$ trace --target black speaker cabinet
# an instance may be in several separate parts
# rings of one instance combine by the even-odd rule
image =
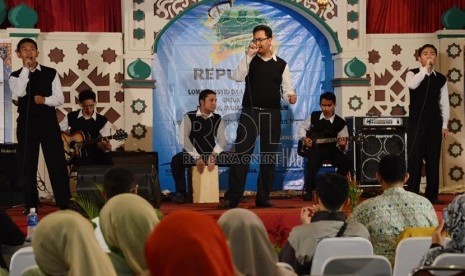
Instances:
[[[136,182],[138,185],[138,194],[148,200],[157,209],[161,203],[161,196],[158,178],[158,174],[154,164],[125,164],[125,167],[134,173],[136,177]],[[103,179],[105,172],[112,166],[82,166],[77,169],[77,193],[84,193],[91,196],[95,196],[98,191],[95,183],[99,183],[103,184]]]
[[[23,203],[24,201],[22,193],[22,188],[19,182],[18,177],[17,149],[17,144],[11,144],[0,144],[0,205],[14,205]]]
[[[381,159],[388,154],[400,155],[407,165],[407,119],[403,117],[352,117],[352,119],[346,119],[348,125],[352,130],[355,135],[363,136],[365,140],[361,143],[352,143],[349,153],[353,155],[355,174],[361,186],[380,186],[376,179],[376,173]]]

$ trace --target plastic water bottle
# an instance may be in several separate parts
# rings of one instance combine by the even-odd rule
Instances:
[[[34,233],[34,231],[38,223],[38,216],[36,212],[36,208],[30,208],[30,211],[28,215],[27,216],[27,240],[30,241],[32,240]]]

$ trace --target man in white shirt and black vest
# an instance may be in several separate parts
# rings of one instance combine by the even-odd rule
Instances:
[[[238,205],[243,195],[250,161],[256,159],[252,157],[257,136],[260,135],[260,146],[259,159],[260,167],[257,185],[256,206],[265,208],[273,206],[269,200],[269,195],[274,181],[274,177],[277,151],[280,140],[281,130],[281,98],[289,104],[296,104],[297,97],[291,85],[291,77],[288,63],[274,54],[272,47],[272,31],[270,27],[261,24],[253,29],[253,39],[247,50],[245,55],[233,74],[232,78],[237,81],[245,81],[245,87],[242,105],[242,110],[239,120],[236,139],[235,149],[239,162],[231,166],[229,177],[229,188],[225,195],[225,200],[217,207],[221,209],[233,208]]]
[[[306,170],[304,185],[305,192],[303,199],[307,201],[312,200],[312,192],[314,191],[317,174],[324,161],[331,161],[332,165],[336,168],[338,173],[345,176],[352,171],[352,163],[349,156],[346,155],[347,143],[347,139],[349,136],[348,129],[345,120],[339,116],[335,114],[336,100],[334,93],[326,92],[320,95],[320,103],[321,111],[316,111],[312,112],[310,117],[305,120],[301,125],[299,129],[299,136],[301,140],[299,143],[299,155],[307,157]],[[327,139],[329,143],[320,143],[319,141]],[[333,142],[332,138],[338,138]]]
[[[406,76],[406,83],[409,88],[410,94],[408,138],[408,172],[410,176],[408,183],[408,190],[412,192],[419,193],[423,161],[426,166],[426,184],[425,196],[434,204],[443,204],[438,200],[439,184],[439,164],[441,149],[441,141],[447,137],[448,133],[448,123],[450,110],[447,83],[447,78],[433,69],[437,58],[437,50],[435,46],[430,44],[425,44],[418,51],[418,59],[422,67],[409,70]]]
[[[207,89],[201,91],[199,95],[199,106],[197,110],[190,111],[184,114],[179,130],[179,142],[184,151],[178,153],[172,158],[171,167],[177,193],[172,199],[173,202],[180,203],[192,202],[191,194],[187,193],[186,188],[185,169],[195,166],[200,174],[206,169],[212,171],[216,165],[223,165],[227,163],[228,155],[224,150],[227,145],[225,133],[225,126],[220,115],[215,113],[217,101],[216,92]]]

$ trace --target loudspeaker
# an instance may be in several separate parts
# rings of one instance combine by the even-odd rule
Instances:
[[[388,154],[392,154],[401,156],[407,166],[407,131],[406,133],[407,122],[406,118],[392,117],[353,117],[346,120],[349,128],[353,131],[354,135],[358,135],[364,137],[363,142],[359,143],[352,143],[349,153],[353,154],[354,166],[356,178],[359,182],[361,186],[379,186],[376,176],[380,160]]]
[[[138,185],[138,194],[150,202],[155,208],[159,208],[161,201],[161,196],[157,170],[155,169],[155,165],[151,164],[125,164],[125,167],[135,174],[136,182]],[[99,183],[103,184],[103,179],[105,172],[113,166],[80,166],[77,170],[77,189],[78,193],[83,193],[89,196],[95,196],[98,191],[95,183]]]
[[[24,200],[22,192],[22,188],[19,182],[18,177],[17,149],[17,144],[0,144],[0,205],[15,205],[24,203]]]

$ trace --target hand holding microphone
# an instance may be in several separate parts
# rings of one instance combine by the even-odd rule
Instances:
[[[428,61],[427,59],[426,65],[426,69],[429,71],[427,72],[431,72],[434,65],[433,61],[430,59]]]
[[[253,57],[258,51],[258,49],[257,45],[253,42],[251,42],[248,47],[246,51],[246,53],[249,57]]]

